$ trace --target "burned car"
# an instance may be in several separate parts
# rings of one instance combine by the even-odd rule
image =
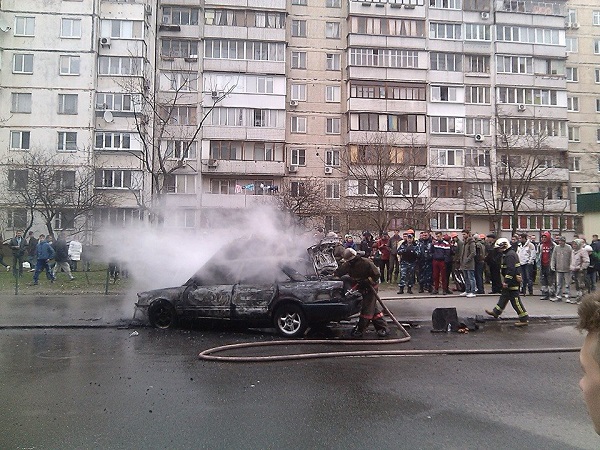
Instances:
[[[360,294],[350,290],[351,282],[332,279],[332,274],[337,266],[332,246],[324,244],[310,247],[305,259],[273,257],[265,250],[271,248],[258,240],[250,244],[231,243],[211,258],[182,286],[153,290],[139,293],[135,307],[145,315],[152,326],[159,328],[171,328],[182,320],[215,319],[239,322],[251,327],[275,327],[280,334],[286,337],[302,336],[308,327],[346,319],[359,312],[362,298]],[[236,255],[226,259],[220,255]]]

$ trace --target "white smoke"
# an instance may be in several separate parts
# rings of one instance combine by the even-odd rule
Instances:
[[[133,290],[140,291],[180,285],[184,283],[207,261],[221,249],[232,241],[234,248],[238,242],[241,249],[250,240],[266,240],[269,244],[261,247],[264,251],[257,255],[257,260],[261,258],[288,260],[292,258],[307,257],[306,248],[313,244],[313,230],[296,229],[288,224],[281,212],[267,207],[256,208],[248,211],[237,224],[228,223],[220,229],[199,229],[192,233],[146,225],[132,226],[128,228],[104,228],[100,234],[98,242],[101,246],[103,259],[107,262],[118,262],[122,268],[126,268],[133,283]],[[222,254],[223,260],[234,259],[236,255]]]

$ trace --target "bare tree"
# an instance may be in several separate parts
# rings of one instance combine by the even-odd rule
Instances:
[[[276,197],[276,203],[279,209],[293,219],[293,223],[299,224],[309,220],[321,217],[327,209],[327,203],[325,199],[325,190],[323,180],[315,177],[308,177],[293,180],[284,178],[278,189],[278,193]]]
[[[535,202],[542,198],[550,198],[554,196],[547,190],[557,188],[548,185],[556,174],[556,169],[563,168],[566,162],[560,150],[551,147],[549,141],[554,125],[552,121],[532,118],[519,120],[504,116],[497,117],[496,152],[484,165],[475,163],[471,169],[469,178],[473,181],[470,186],[469,198],[472,205],[482,207],[488,214],[496,233],[501,230],[502,217],[509,213],[512,218],[512,233],[516,233],[519,227],[518,216],[523,209],[535,210]],[[555,194],[554,198],[562,198],[562,194]],[[564,188],[559,185],[560,193]]]
[[[94,168],[88,165],[82,165],[75,161],[73,156],[65,156],[58,154],[47,154],[41,151],[27,151],[17,157],[9,159],[6,163],[8,186],[4,200],[4,204],[27,209],[29,213],[29,223],[27,230],[32,226],[36,212],[43,218],[48,234],[53,234],[53,221],[60,218],[64,228],[79,229],[87,224],[79,218],[86,218],[95,208],[111,206],[113,198],[106,192],[94,189],[95,173]]]
[[[211,104],[205,105],[198,101],[198,92],[202,93],[201,77],[197,70],[192,70],[192,63],[183,67],[177,66],[160,72],[155,89],[143,78],[133,78],[126,80],[122,87],[124,91],[132,95],[135,110],[133,126],[142,149],[126,151],[140,161],[143,170],[151,177],[151,192],[150,201],[144,199],[142,190],[136,189],[134,193],[139,206],[150,213],[151,221],[162,222],[162,213],[164,205],[164,197],[173,181],[173,175],[187,167],[197,173],[197,138],[202,127],[217,104],[223,101],[235,88],[234,83],[210,89]]]
[[[379,231],[386,230],[394,219],[400,220],[404,223],[424,228],[428,227],[432,208],[437,198],[427,195],[431,181],[438,177],[442,171],[427,166],[427,147],[413,141],[403,144],[397,142],[384,133],[380,133],[358,145],[351,145],[341,159],[348,178],[349,190],[345,203],[349,213],[357,219],[352,227],[358,229],[371,227]]]

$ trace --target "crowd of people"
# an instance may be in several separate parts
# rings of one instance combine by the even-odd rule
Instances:
[[[489,283],[491,287],[488,293],[501,294],[503,287],[502,259],[506,252],[495,244],[501,239],[494,234],[478,234],[465,229],[460,234],[455,232],[450,233],[422,231],[417,235],[414,230],[409,229],[401,234],[398,230],[380,233],[376,238],[370,231],[364,231],[360,239],[349,233],[342,238],[331,232],[327,237],[340,240],[340,249],[335,256],[341,261],[343,249],[350,248],[358,252],[362,256],[370,259],[380,271],[379,282],[397,284],[399,294],[411,294],[415,291],[422,293],[426,292],[436,295],[447,295],[454,291],[471,298],[486,293],[484,284]],[[537,242],[536,236],[522,232],[511,237],[508,247],[516,253],[519,279],[518,292],[521,296],[533,295],[534,282],[539,281],[542,300],[561,301],[578,304],[583,295],[596,290],[596,282],[600,273],[600,241],[595,234],[589,244],[584,237],[576,236],[569,244],[564,236],[543,232],[541,236],[541,242]]]
[[[23,234],[23,230],[17,230],[14,237],[7,241],[13,256],[12,267],[14,277],[22,277],[24,268],[33,273],[33,285],[38,285],[40,273],[44,271],[48,280],[52,282],[56,280],[57,273],[61,271],[65,273],[69,280],[73,280],[72,271],[77,271],[77,264],[81,260],[82,244],[74,239],[67,242],[65,235],[61,232],[56,239],[51,235],[40,234],[36,239],[34,232],[30,231],[26,238]],[[10,270],[10,265],[5,264],[0,256],[0,263]]]

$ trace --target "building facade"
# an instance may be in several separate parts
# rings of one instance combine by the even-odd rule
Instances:
[[[574,195],[599,189],[600,9],[578,0],[401,0],[373,1],[351,0],[129,0],[52,0],[41,6],[33,0],[2,0],[0,9],[1,95],[5,106],[0,123],[0,168],[3,172],[2,222],[5,233],[51,221],[52,228],[93,239],[94,232],[108,224],[123,225],[143,220],[160,222],[166,228],[191,230],[218,226],[261,204],[294,204],[293,213],[304,217],[307,226],[322,224],[329,230],[344,231],[410,227],[508,233],[511,229],[575,231],[578,226]],[[60,168],[51,186],[67,200],[41,214],[22,189],[32,176],[30,152]],[[68,207],[75,191],[87,194],[88,206]],[[311,189],[320,199],[318,208],[293,199],[309,199]],[[88,183],[84,172],[94,174]]]

